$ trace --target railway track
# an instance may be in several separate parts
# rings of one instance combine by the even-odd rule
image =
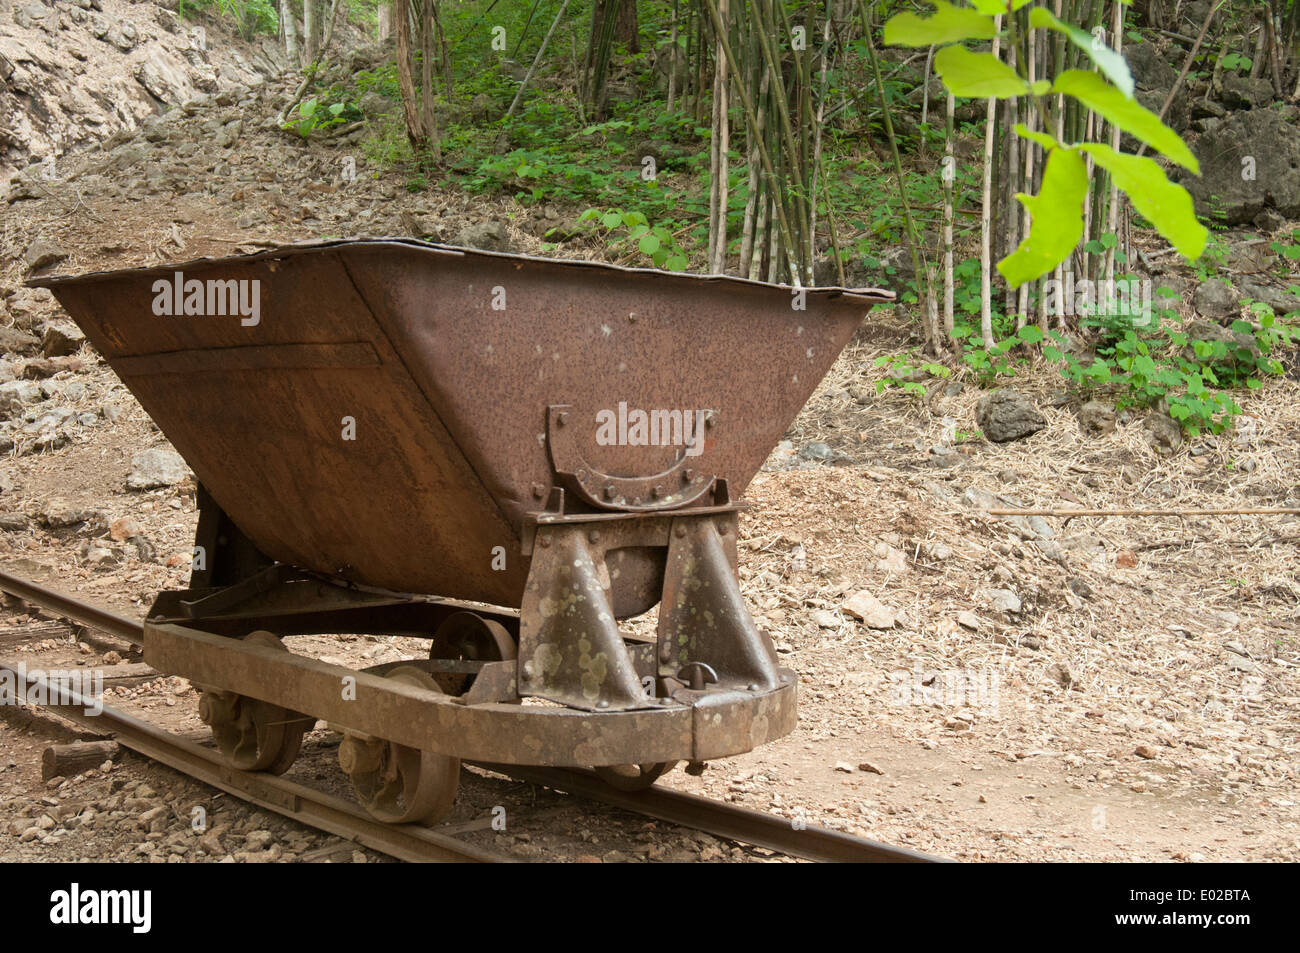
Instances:
[[[216,751],[105,705],[96,716],[85,712],[91,701],[65,692],[59,703],[44,706],[93,731],[111,735],[121,745],[234,796],[320,830],[354,841],[400,860],[450,862],[511,862],[515,859],[460,840],[448,831],[464,830],[466,825],[447,825],[447,831],[416,825],[393,825],[379,822],[346,800],[263,772],[246,772],[228,766]],[[614,790],[590,772],[513,765],[479,764],[484,769],[726,839],[763,848],[797,858],[822,862],[942,862],[941,858],[810,825],[797,830],[788,819],[658,787],[635,793]],[[144,642],[140,623],[0,570],[0,589],[68,620],[109,633],[138,646]],[[0,660],[0,668],[19,676],[19,669]],[[41,681],[23,672],[27,685]],[[47,683],[48,696],[54,700],[53,686]]]

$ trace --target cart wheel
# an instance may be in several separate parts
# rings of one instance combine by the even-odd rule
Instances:
[[[199,699],[199,713],[202,720],[211,727],[218,748],[231,766],[246,771],[265,771],[279,776],[288,770],[298,755],[304,733],[315,723],[313,718],[296,713],[270,702],[219,690],[203,690]],[[262,630],[251,633],[244,641],[287,651],[280,639],[270,632]]]
[[[488,661],[503,661],[516,658],[517,650],[514,640],[501,624],[468,611],[461,611],[448,616],[436,630],[430,650],[429,659]],[[432,677],[445,694],[459,696],[468,691],[475,676],[471,674],[451,673],[437,673]]]
[[[594,767],[594,771],[603,781],[615,789],[627,792],[643,791],[651,787],[663,775],[671,771],[677,762],[665,762]]]
[[[435,823],[450,813],[458,788],[460,759],[404,746],[357,732],[347,731],[339,748],[339,764],[349,778],[359,800],[371,816],[386,823]],[[391,671],[387,677],[420,688],[442,694],[433,676],[415,666],[401,666]]]

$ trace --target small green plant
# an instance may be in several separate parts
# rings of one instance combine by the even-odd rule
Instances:
[[[916,397],[923,397],[928,390],[925,382],[917,379],[921,374],[941,378],[950,378],[953,372],[944,365],[928,362],[915,366],[911,362],[917,352],[913,349],[906,354],[884,355],[875,359],[874,367],[888,367],[888,372],[885,377],[877,380],[874,385],[878,395],[891,387],[896,387]]]
[[[299,104],[297,111],[297,117],[286,122],[282,128],[295,132],[304,139],[308,138],[312,132],[347,122],[350,118],[344,115],[349,109],[347,102],[339,101],[325,105],[321,99],[314,97]]]
[[[1243,70],[1249,70],[1253,63],[1252,58],[1241,53],[1235,51],[1227,53],[1222,59],[1221,62],[1224,69],[1234,71]]]
[[[1190,264],[1196,274],[1199,282],[1206,282],[1216,275],[1227,259],[1229,248],[1227,242],[1214,232],[1210,232],[1204,252],[1199,259]]]
[[[1264,377],[1282,374],[1283,366],[1272,354],[1293,341],[1296,330],[1278,323],[1268,306],[1256,303],[1257,326],[1246,320],[1235,321],[1229,334],[1210,340],[1192,339],[1185,330],[1168,330],[1159,318],[1175,319],[1173,311],[1160,312],[1152,326],[1119,328],[1123,316],[1108,316],[1107,321],[1113,333],[1100,341],[1094,356],[1080,356],[1063,349],[1066,339],[1057,330],[1050,333],[1056,344],[1043,347],[1046,358],[1061,363],[1061,372],[1085,397],[1102,392],[1114,397],[1118,407],[1152,407],[1164,410],[1194,437],[1203,432],[1221,433],[1242,410],[1228,392],[1234,388],[1259,389]]]
[[[215,10],[217,14],[235,20],[240,33],[249,41],[257,33],[267,33],[274,34],[277,30],[279,21],[276,7],[272,0],[188,0],[180,0],[177,9],[178,15],[183,19],[191,15],[193,10]]]
[[[1291,233],[1290,242],[1274,241],[1270,243],[1270,249],[1286,260],[1295,261],[1300,259],[1300,230],[1296,230]]]
[[[663,224],[652,225],[643,213],[637,211],[625,212],[615,209],[600,210],[592,208],[585,211],[578,219],[579,223],[594,222],[614,244],[624,246],[634,245],[638,253],[649,257],[655,267],[673,271],[685,271],[689,263],[686,254],[677,242],[672,230]]]

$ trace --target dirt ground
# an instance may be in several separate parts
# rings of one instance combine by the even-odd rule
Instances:
[[[974,419],[979,389],[959,381],[921,401],[892,388],[877,396],[875,358],[914,346],[902,316],[883,311],[869,318],[745,495],[740,575],[754,614],[801,680],[799,729],[756,752],[712,764],[700,779],[675,771],[659,783],[962,860],[1300,860],[1297,795],[1300,589],[1294,575],[1300,521],[1291,516],[1006,519],[982,513],[993,497],[1013,506],[1174,507],[1295,506],[1300,384],[1284,378],[1240,399],[1245,411],[1235,430],[1157,453],[1137,416],[1103,436],[1085,436],[1053,370],[1027,369],[1013,384],[1036,401],[1048,426],[1028,439],[996,446],[980,438]],[[535,250],[551,213],[451,195],[406,194],[398,177],[377,172],[346,193],[334,178],[339,144],[301,143],[249,118],[227,148],[202,148],[205,122],[226,130],[238,107],[207,104],[135,140],[122,139],[61,166],[63,179],[31,184],[32,196],[6,206],[0,284],[12,327],[36,328],[59,311],[47,296],[20,289],[23,248],[43,236],[67,255],[53,270],[77,272],[254,250],[280,241],[336,234],[405,234],[409,215],[436,229],[498,218],[517,251]],[[139,492],[124,485],[135,454],[167,443],[112,372],[88,346],[47,380],[41,403],[72,410],[60,437],[37,450],[20,435],[0,465],[0,566],[139,618],[158,590],[185,586],[196,514],[192,480]],[[269,817],[137,757],[68,781],[40,782],[40,749],[64,736],[46,717],[7,707],[0,715],[0,856],[6,859],[225,860],[382,860],[345,842]],[[470,775],[452,822],[469,822],[503,803],[516,824],[472,836],[521,856],[590,860],[765,860],[768,856],[495,779]],[[11,604],[0,615],[0,658],[48,667],[131,663],[126,646]],[[114,690],[107,698],[167,727],[196,731],[195,693],[183,680],[167,678]],[[366,638],[311,639],[315,653],[361,664],[401,657],[402,646]],[[317,731],[292,776],[343,790],[329,734]],[[206,843],[188,825],[195,803],[213,815]]]

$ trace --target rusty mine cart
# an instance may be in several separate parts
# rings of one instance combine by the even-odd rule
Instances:
[[[186,677],[200,690],[200,713],[231,767],[282,773],[294,762],[304,733],[321,718],[343,734],[338,760],[370,814],[389,822],[433,822],[449,813],[461,761],[594,768],[624,790],[647,786],[678,761],[695,764],[751,750],[790,732],[796,725],[796,681],[746,610],[737,577],[738,498],[874,303],[891,300],[889,292],[785,287],[726,277],[704,277],[474,251],[406,240],[351,240],[293,245],[254,255],[32,282],[50,288],[197,475],[199,514],[191,587],[159,594],[145,621],[145,660],[158,671]],[[429,656],[354,670],[288,651],[286,637],[324,632],[412,636],[430,641]],[[659,607],[654,638],[627,636],[618,623]]]

